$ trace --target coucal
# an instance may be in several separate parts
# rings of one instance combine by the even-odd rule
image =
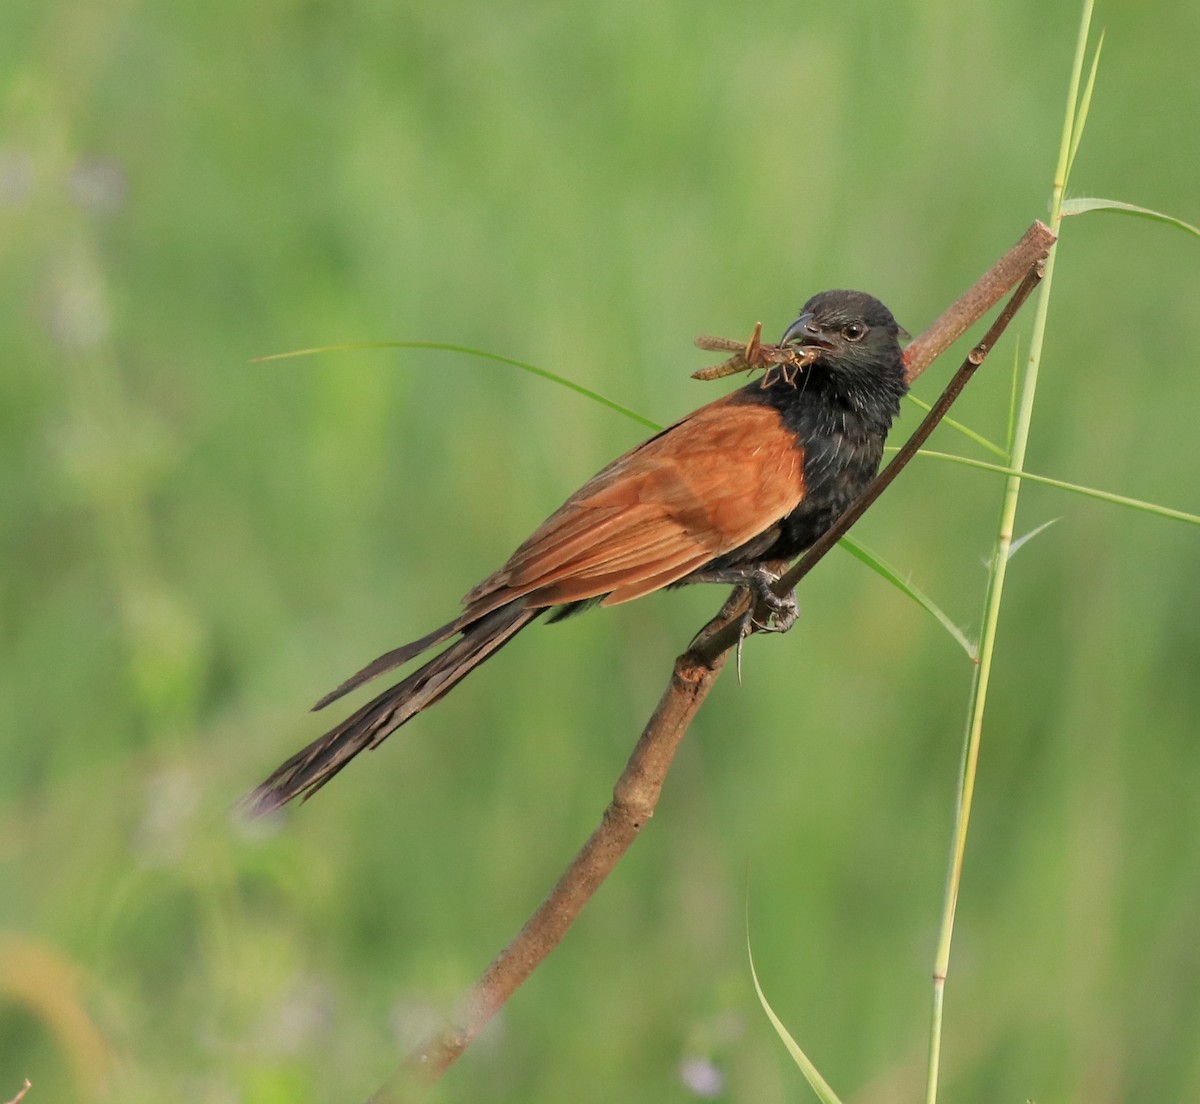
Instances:
[[[615,605],[669,586],[701,581],[750,585],[784,627],[794,618],[795,602],[778,599],[769,589],[781,565],[807,549],[865,489],[878,470],[886,436],[907,388],[897,322],[882,303],[861,291],[833,290],[812,297],[780,342],[803,353],[801,371],[767,376],[704,406],[615,460],[577,490],[520,545],[503,566],[464,596],[460,615],[422,638],[381,656],[315,704],[319,710],[368,681],[457,636],[447,648],[285,762],[248,797],[256,812],[269,811],[300,795],[311,796],[364,749],[372,748],[443,695],[539,616],[553,608],[552,622],[591,604]]]

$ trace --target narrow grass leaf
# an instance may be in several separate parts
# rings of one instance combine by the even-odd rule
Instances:
[[[1072,130],[1072,141],[1067,166],[1067,176],[1069,177],[1084,131],[1089,111],[1101,53],[1104,42],[1105,32],[1102,30],[1098,38],[1089,73],[1079,104]]]
[[[1008,476],[1018,476],[1022,479],[1149,513],[1168,519],[1181,521],[1200,526],[1200,516],[1172,508],[1032,473],[955,455],[926,450],[921,450],[917,455],[943,460]]]
[[[1012,444],[1014,438],[1020,375],[1019,367],[1020,361],[1020,353],[1019,348],[1014,348],[1011,376],[1010,403],[1005,441],[1006,441],[1006,451],[1004,457],[1006,461],[1010,459]]]
[[[883,559],[849,536],[844,536],[839,543],[843,548],[895,586],[933,616],[959,645],[974,663],[976,657],[976,646],[958,625],[931,599]]]
[[[1144,207],[1116,200],[1094,197],[1079,197],[1064,201],[1061,212],[1063,216],[1073,216],[1096,211],[1124,214],[1150,219],[1168,224],[1200,237],[1200,228],[1170,215]]]
[[[453,352],[489,360],[514,367],[562,386],[613,410],[650,429],[657,431],[663,429],[661,425],[602,395],[553,372],[519,360],[484,350],[448,343],[416,341],[388,341],[384,342],[360,342],[314,347],[254,358],[256,363],[334,352],[389,349],[415,349]]]
[[[1059,518],[1055,518],[1047,521],[1042,524],[1023,536],[1015,539],[1011,543],[1008,550],[1008,557],[1010,561],[1022,547],[1028,542],[1043,532],[1056,522]]]
[[[839,1098],[779,1019],[766,998],[755,969],[749,938],[747,934],[747,950],[752,978],[760,1004],[775,1030],[816,1095],[823,1104],[841,1104]]]
[[[560,385],[621,414],[654,431],[663,429],[661,425],[612,400],[557,374],[528,363],[484,350],[448,343],[416,341],[388,341],[384,342],[355,342],[306,348],[253,358],[254,364],[336,352],[393,349],[413,349],[454,352],[489,360],[517,368]],[[973,646],[963,633],[935,603],[905,580],[899,573],[863,547],[845,537],[842,542],[855,556],[916,601],[939,621],[971,657],[974,653]],[[969,437],[1002,456],[1003,452],[965,427],[959,427]]]
[[[943,418],[941,424],[950,427],[980,446],[1007,461],[1008,455],[1006,451],[979,433],[947,416]],[[909,393],[905,398],[927,413],[931,410],[931,405]]]

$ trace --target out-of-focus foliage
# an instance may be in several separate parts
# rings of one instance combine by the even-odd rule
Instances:
[[[363,1099],[516,929],[590,829],[677,653],[721,597],[700,587],[530,631],[461,689],[279,824],[239,825],[230,804],[322,726],[304,707],[369,657],[429,629],[580,481],[645,431],[574,394],[494,364],[440,353],[361,353],[251,366],[250,357],[313,344],[395,337],[460,342],[548,366],[664,422],[720,392],[692,381],[694,333],[778,333],[809,293],[834,285],[871,290],[915,333],[1044,211],[1077,15],[1073,5],[925,2],[721,5],[678,0],[389,4],[280,0],[204,4],[50,0],[0,5],[0,561],[0,1100],[31,1078],[35,1101],[295,1102]],[[741,899],[748,862],[757,967],[774,1006],[841,1094],[861,1102],[915,1099],[922,1078],[932,956],[969,669],[961,651],[926,613],[842,553],[805,581],[798,629],[747,645],[744,686],[725,678],[689,736],[653,824],[562,947],[438,1090],[444,1101],[785,1101],[805,1091],[757,1006],[746,963]],[[1023,550],[1010,576],[946,1010],[945,1096],[975,1101],[1200,1099],[1200,962],[1194,948],[1200,901],[1200,598],[1195,530],[1032,484],[1022,495],[1022,529],[1062,519]],[[1188,236],[1143,221],[1085,217],[1066,224],[1030,463],[1038,471],[1197,512],[1200,259]],[[1113,196],[1197,221],[1200,6],[1101,4],[1108,36],[1087,137],[1072,175],[1077,194]],[[1001,483],[991,474],[918,460],[856,532],[966,625],[976,620]],[[955,414],[995,439],[1007,423],[1009,341]],[[928,398],[949,370],[939,364],[920,385]]]

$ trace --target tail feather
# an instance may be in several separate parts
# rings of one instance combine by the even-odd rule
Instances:
[[[463,619],[459,617],[414,642],[392,650],[374,660],[317,701],[312,708],[312,712],[317,712],[376,677],[405,664],[428,649],[444,642],[463,628]]]
[[[524,608],[518,600],[501,607],[461,629],[462,636],[439,655],[356,711],[348,718],[282,764],[246,798],[246,804],[254,815],[270,812],[298,796],[309,797],[328,782],[360,752],[375,746],[421,711],[435,702],[545,610]],[[374,675],[390,669],[452,635],[459,627],[455,621],[416,642],[381,657],[320,702],[318,708]]]

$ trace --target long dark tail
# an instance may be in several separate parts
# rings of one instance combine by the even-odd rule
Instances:
[[[246,804],[255,815],[268,812],[298,796],[309,797],[329,781],[361,751],[377,746],[390,734],[441,697],[545,610],[526,608],[516,600],[464,626],[457,620],[408,645],[382,656],[316,704],[319,709],[374,676],[393,668],[460,631],[463,635],[442,653],[356,711],[348,718],[286,761],[247,797]]]

